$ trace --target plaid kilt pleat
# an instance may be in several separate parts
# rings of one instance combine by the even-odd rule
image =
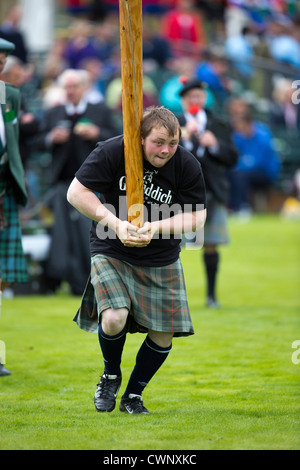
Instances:
[[[228,218],[227,213],[227,209],[225,205],[214,199],[208,203],[207,212],[207,217],[204,228],[204,243],[209,244],[224,245],[229,243]]]
[[[160,267],[145,267],[132,265],[123,261],[101,255],[97,255],[92,258],[91,265],[91,274],[84,293],[81,306],[74,319],[80,328],[90,332],[97,332],[101,312],[109,307],[115,309],[125,307],[129,310],[127,329],[130,333],[145,332],[149,329],[164,332],[173,332],[174,336],[186,336],[194,334],[188,304],[183,271],[180,259],[171,265]]]
[[[20,225],[19,220],[18,207],[15,201],[13,190],[8,188],[4,197],[4,209],[6,218],[8,225],[3,231],[0,231],[0,276],[3,282],[16,283],[28,282],[28,277],[26,259],[23,251]]]

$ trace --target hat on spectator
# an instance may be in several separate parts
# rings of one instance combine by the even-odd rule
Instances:
[[[2,38],[0,38],[0,53],[3,53],[7,55],[14,51],[15,50],[15,46],[13,43],[6,40]]]
[[[179,92],[179,96],[183,97],[185,93],[186,93],[192,89],[198,88],[200,89],[204,89],[204,91],[207,87],[207,85],[206,83],[201,81],[196,78],[188,79],[185,77],[181,77],[180,80],[183,85]]]

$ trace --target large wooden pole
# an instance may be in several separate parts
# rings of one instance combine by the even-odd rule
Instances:
[[[123,128],[124,136],[125,165],[126,181],[127,211],[128,221],[137,226],[142,226],[144,221],[143,204],[143,159],[140,130],[143,113],[143,95],[142,82],[143,78],[142,65],[143,58],[142,51],[142,0],[119,0],[120,37],[121,55],[122,97]]]

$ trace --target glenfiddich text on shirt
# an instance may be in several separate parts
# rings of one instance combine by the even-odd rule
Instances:
[[[149,203],[155,203],[159,202],[165,204],[172,204],[172,193],[170,189],[169,189],[167,193],[159,186],[154,185],[152,181],[148,187],[149,181],[145,175],[144,180],[144,192],[145,200]],[[126,185],[125,176],[122,176],[119,181],[119,189],[122,191],[126,191]]]

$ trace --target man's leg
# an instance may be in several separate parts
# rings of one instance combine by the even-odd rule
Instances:
[[[125,308],[120,309],[108,309],[102,312],[101,319],[98,329],[98,334],[99,342],[103,357],[104,363],[104,372],[98,384],[94,399],[96,409],[101,412],[112,411],[115,407],[116,397],[121,384],[121,359],[126,337],[126,322],[129,311]]]
[[[173,334],[171,333],[156,332],[150,329],[146,338],[138,352],[136,359],[136,363],[121,401],[120,406],[120,411],[126,411],[131,414],[135,414],[140,413],[145,414],[149,412],[143,405],[141,397],[143,390],[167,358],[172,346],[172,340]]]
[[[206,274],[207,290],[207,297],[206,304],[208,307],[217,308],[219,307],[216,296],[216,290],[217,276],[220,258],[216,245],[205,245],[204,248],[203,260]]]
[[[115,310],[109,309],[103,312],[101,322],[98,328],[98,334],[99,342],[103,357],[105,367],[104,372],[110,375],[121,376],[121,371],[120,366],[122,353],[126,338],[126,322],[128,314],[128,310],[124,308]]]

